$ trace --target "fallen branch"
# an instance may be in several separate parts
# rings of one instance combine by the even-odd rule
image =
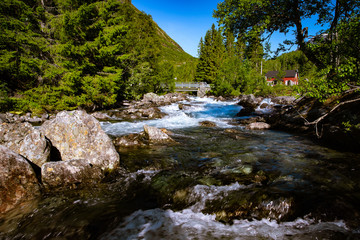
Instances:
[[[342,102],[337,105],[327,113],[320,117],[314,121],[312,122],[308,122],[304,124],[306,125],[312,125],[317,124],[322,120],[336,109],[341,106],[345,104],[351,103],[353,102],[360,101],[360,98],[356,99],[350,100],[343,102]]]
[[[316,133],[317,137],[320,138],[321,138],[321,134],[319,134],[318,127],[318,123],[328,116],[330,114],[339,107],[345,104],[354,103],[352,102],[360,101],[360,98],[356,98],[358,99],[349,100],[344,102],[342,102],[338,104],[327,113],[320,117],[314,121],[310,122],[298,112],[299,116],[304,119],[305,123],[306,126],[313,125],[315,125]]]
[[[352,88],[345,92],[346,93],[350,93],[351,92],[360,90],[360,86],[348,84],[347,85]]]

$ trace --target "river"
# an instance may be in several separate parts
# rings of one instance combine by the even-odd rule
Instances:
[[[131,149],[122,149],[120,153],[122,166],[127,169],[127,173],[120,172],[97,186],[80,190],[57,193],[49,193],[10,212],[0,220],[0,239],[265,239],[360,239],[360,154],[344,153],[320,146],[303,136],[270,130],[251,131],[237,125],[234,117],[241,107],[237,105],[235,101],[219,102],[209,98],[192,98],[191,102],[183,102],[183,110],[180,110],[178,104],[162,107],[162,111],[169,114],[162,119],[156,120],[125,122],[103,122],[102,127],[110,135],[114,137],[142,131],[144,124],[167,129],[172,132],[171,136],[178,144],[162,145]],[[201,121],[212,121],[218,126],[212,128],[198,126]]]

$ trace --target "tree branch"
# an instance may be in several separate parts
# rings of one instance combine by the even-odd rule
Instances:
[[[331,113],[339,107],[345,104],[351,103],[355,102],[360,101],[360,98],[356,98],[358,99],[349,100],[344,102],[342,102],[338,104],[327,113],[315,120],[316,121],[310,122],[305,118],[298,112],[298,113],[305,121],[305,125],[307,126],[311,125],[315,125],[316,130],[316,134],[319,139],[321,137],[318,132],[318,123],[328,116]]]

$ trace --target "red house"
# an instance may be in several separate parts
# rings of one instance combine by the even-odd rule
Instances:
[[[270,71],[265,74],[265,78],[267,82],[268,85],[273,86],[277,84],[282,82],[285,85],[291,86],[294,85],[298,85],[299,75],[297,70],[286,70],[284,76],[278,76],[282,73],[279,74],[279,71]]]

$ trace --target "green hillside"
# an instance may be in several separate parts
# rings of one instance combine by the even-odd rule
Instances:
[[[175,78],[181,81],[188,81],[193,79],[195,68],[196,59],[184,52],[178,44],[173,40],[152,20],[151,16],[135,8],[129,1],[111,0],[105,1],[81,0],[2,0],[0,6],[0,111],[17,110],[37,112],[82,108],[90,110],[115,107],[124,99],[137,99],[147,92],[163,92],[162,86],[167,85],[172,88]]]

